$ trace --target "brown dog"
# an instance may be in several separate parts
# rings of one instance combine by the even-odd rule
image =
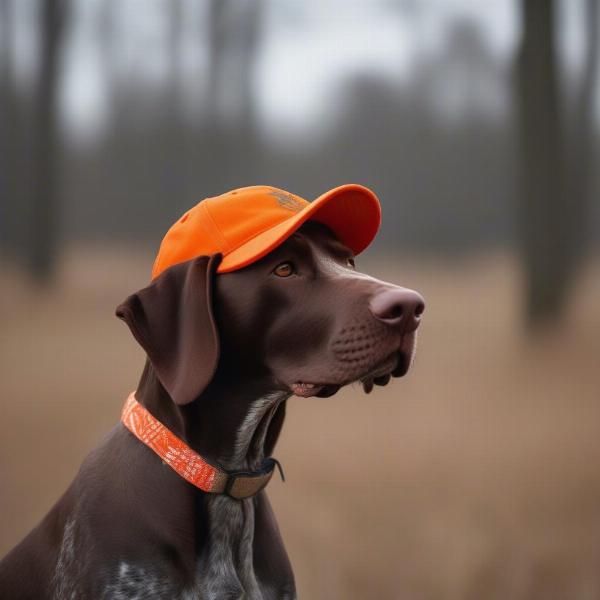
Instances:
[[[207,461],[227,471],[256,470],[272,452],[283,424],[286,401],[291,395],[328,397],[348,383],[360,380],[368,393],[374,384],[386,385],[392,376],[404,376],[412,361],[416,331],[424,305],[420,294],[356,272],[352,254],[324,225],[309,222],[261,260],[237,271],[215,275],[221,256],[201,256],[167,269],[150,286],[128,298],[117,310],[146,352],[148,360],[136,393],[138,401]],[[279,599],[296,597],[293,573],[265,492],[243,499],[203,492],[186,482],[119,423],[85,461],[73,484],[37,528],[0,563],[0,598],[5,599],[234,599]],[[195,398],[192,402],[177,402],[181,398]]]

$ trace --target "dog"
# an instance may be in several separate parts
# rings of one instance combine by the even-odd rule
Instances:
[[[159,273],[149,286],[130,296],[116,309],[148,356],[132,405],[144,411],[153,424],[169,432],[230,480],[220,493],[209,493],[193,485],[139,439],[124,418],[86,459],[72,484],[46,517],[0,564],[0,599],[182,599],[294,599],[296,594],[293,571],[264,488],[275,466],[271,457],[283,425],[287,400],[292,396],[327,398],[348,384],[360,380],[366,392],[406,373],[413,360],[416,335],[425,303],[417,292],[375,279],[356,270],[353,251],[325,224],[308,219],[281,243],[248,266],[222,273],[223,254],[217,252],[177,263]]]

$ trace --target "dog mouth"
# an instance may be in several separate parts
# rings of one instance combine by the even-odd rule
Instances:
[[[319,383],[299,381],[295,382],[290,386],[293,394],[300,397],[317,397],[324,398],[332,396],[344,386],[357,381],[361,384],[365,393],[369,394],[373,389],[375,385],[382,386],[387,385],[392,378],[397,378],[406,375],[411,365],[413,353],[400,350],[392,353],[365,374],[356,379],[353,379],[343,383]]]
[[[297,396],[302,397],[329,397],[335,394],[342,386],[341,384],[321,384],[302,382],[296,382],[291,385],[292,392]]]

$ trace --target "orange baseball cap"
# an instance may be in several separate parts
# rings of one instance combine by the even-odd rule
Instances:
[[[329,227],[341,242],[347,246],[357,255],[371,243],[379,228],[381,217],[381,209],[377,196],[368,188],[355,184],[347,184],[332,189],[311,202],[283,190],[268,186],[253,186],[236,189],[219,196],[204,199],[184,214],[169,230],[163,239],[153,267],[152,275],[153,279],[170,266],[203,255],[209,255],[219,252],[224,255],[218,269],[220,273],[234,271],[250,264],[264,256],[288,238],[307,220],[317,221]]]

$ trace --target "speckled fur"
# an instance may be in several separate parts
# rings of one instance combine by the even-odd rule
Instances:
[[[254,499],[235,500],[227,496],[219,495],[208,499],[210,541],[204,554],[199,561],[199,597],[214,600],[225,600],[241,598],[259,600],[263,598],[254,572],[253,560],[254,520],[255,512]],[[226,468],[231,469],[256,468],[264,458],[263,451],[266,431],[277,406],[288,394],[275,393],[256,400],[249,409],[244,421],[239,427],[232,456],[227,460]]]
[[[158,572],[121,561],[118,565],[113,581],[104,589],[101,600],[165,600],[169,598],[176,600],[174,584],[167,577],[158,574]],[[185,598],[181,596],[181,600]]]
[[[62,541],[56,564],[52,583],[54,590],[54,600],[75,600],[81,596],[81,592],[77,585],[79,564],[77,560],[76,522],[74,518],[66,522],[63,532]]]
[[[263,595],[254,572],[253,559],[253,550],[255,519],[255,502],[253,498],[237,500],[224,495],[215,495],[207,498],[208,526],[209,530],[208,541],[197,561],[196,580],[192,587],[182,592],[177,592],[173,582],[159,572],[122,561],[117,564],[102,595],[102,600],[239,600],[263,600]],[[254,468],[264,459],[263,448],[268,426],[278,404],[290,394],[276,393],[258,399],[253,403],[238,430],[232,454],[222,461],[228,469]]]

